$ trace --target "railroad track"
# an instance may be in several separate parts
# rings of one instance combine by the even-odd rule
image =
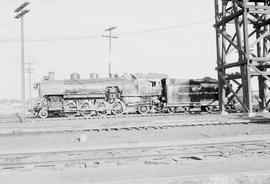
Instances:
[[[123,122],[106,123],[98,124],[100,123],[95,124],[91,124],[87,123],[83,124],[77,124],[75,123],[71,125],[67,125],[63,124],[61,126],[49,125],[40,126],[36,124],[31,124],[31,126],[19,127],[15,126],[2,128],[0,130],[0,135],[4,135],[25,134],[33,134],[50,133],[73,132],[98,132],[121,131],[130,131],[153,130],[159,130],[173,128],[189,127],[208,126],[234,125],[241,124],[249,124],[250,120],[239,119],[223,120],[208,119],[206,120],[165,120],[154,121],[138,122],[129,122],[131,121]]]
[[[148,114],[131,114],[115,115],[97,116],[93,116],[85,117],[87,116],[69,117],[53,117],[45,119],[37,118],[28,118],[28,120],[33,121],[41,122],[48,121],[66,121],[83,120],[88,120],[105,119],[116,119],[131,118],[135,118],[154,117],[158,117],[183,116],[191,115],[193,114],[181,113],[150,113]],[[193,112],[199,114],[197,113],[203,114],[200,112]]]
[[[82,117],[78,117],[67,119],[71,121],[66,121],[66,118],[60,119],[55,119],[51,118],[47,119],[37,119],[37,118],[30,120],[33,122],[18,125],[10,123],[2,124],[0,131],[0,136],[19,134],[31,134],[50,133],[73,132],[97,132],[120,131],[145,130],[150,130],[157,129],[155,130],[174,128],[188,127],[205,126],[211,126],[234,125],[240,124],[259,123],[268,123],[270,119],[246,119],[238,118],[235,116],[220,117],[215,115],[207,117],[202,118],[198,118],[198,116],[178,114],[155,114],[137,115],[139,114],[131,115],[120,116],[110,116],[102,117],[96,116],[91,119],[86,119]],[[110,118],[116,119],[111,122]],[[174,118],[170,118],[171,115]],[[90,121],[95,119],[95,121]],[[58,120],[62,120],[61,122]]]
[[[89,120],[108,119],[115,119],[132,118],[136,118],[155,117],[167,117],[178,116],[182,117],[183,116],[188,117],[192,117],[195,115],[215,115],[218,113],[216,112],[207,112],[195,111],[192,111],[188,112],[165,113],[156,113],[138,114],[130,113],[132,114],[113,115],[112,114],[110,115],[99,116],[95,115],[91,116],[85,116],[65,117],[51,117],[44,119],[43,119],[36,117],[28,117],[27,119],[31,121],[41,122],[52,121],[65,121],[84,120]],[[234,112],[229,112],[233,115],[236,115],[240,113]]]
[[[54,151],[26,153],[6,154],[0,154],[0,170],[9,170],[26,169],[31,170],[39,168],[51,168],[84,167],[82,168],[105,166],[108,164],[118,165],[125,164],[166,164],[181,163],[185,160],[190,159],[196,161],[208,159],[210,157],[220,157],[225,158],[239,155],[262,154],[270,157],[270,141],[255,140],[253,141],[244,141],[203,144],[158,146],[142,146],[130,147],[108,148],[81,150]]]
[[[46,122],[50,121],[54,122],[61,121],[69,121],[86,120],[90,120],[109,119],[117,119],[134,118],[138,118],[157,117],[163,117],[182,116],[194,116],[194,114],[209,114],[211,113],[199,112],[193,111],[195,112],[189,113],[158,113],[138,114],[131,114],[115,115],[95,116],[85,116],[65,117],[51,117],[44,119],[43,119],[36,117],[32,117],[28,116],[26,119],[26,121],[31,122]],[[8,122],[9,123],[16,123],[20,122],[19,119],[20,118],[14,118],[10,119],[5,119],[0,121],[0,124]],[[210,114],[216,114],[214,112]]]

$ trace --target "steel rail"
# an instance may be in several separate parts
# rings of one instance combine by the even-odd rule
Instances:
[[[242,120],[232,119],[229,121],[215,121],[211,120],[203,121],[188,121],[180,122],[182,121],[176,122],[166,122],[166,120],[163,122],[146,122],[134,123],[134,122],[119,124],[97,125],[94,126],[90,125],[79,125],[75,127],[73,125],[69,125],[61,127],[50,126],[44,127],[39,127],[38,125],[34,127],[20,127],[20,129],[7,127],[0,130],[0,136],[17,135],[17,134],[21,135],[49,133],[80,132],[99,132],[122,131],[127,131],[156,130],[174,128],[192,127],[209,126],[218,126],[231,125],[248,124],[252,123],[248,120]],[[265,120],[260,120],[259,123],[269,122]]]
[[[83,164],[86,168],[90,165],[100,165],[106,162],[109,163],[115,162],[116,163],[123,161],[140,161],[144,163],[149,162],[162,162],[162,160],[172,160],[176,158],[181,159],[185,159],[202,160],[212,156],[227,157],[242,154],[264,153],[270,155],[270,141],[253,140],[255,141],[241,141],[221,143],[186,145],[164,146],[136,147],[103,149],[83,150],[64,151],[54,152],[56,151],[48,152],[32,153],[10,154],[4,154],[0,155],[0,169],[3,170],[30,168],[47,167],[53,167],[73,165],[79,165]]]

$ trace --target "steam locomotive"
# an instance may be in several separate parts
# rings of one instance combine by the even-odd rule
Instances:
[[[42,118],[46,118],[51,115],[72,117],[77,116],[90,116],[94,115],[103,116],[110,114],[121,115],[124,113],[138,113],[143,114],[161,112],[167,112],[171,113],[180,112],[185,112],[193,110],[207,111],[209,112],[218,110],[218,85],[217,80],[207,77],[200,79],[171,79],[165,74],[157,74],[153,73],[147,74],[127,74],[120,77],[116,76],[112,78],[98,78],[97,74],[91,74],[91,79],[80,79],[79,74],[73,73],[70,79],[66,80],[54,80],[54,73],[50,72],[49,76],[45,77],[43,81],[34,86],[38,90],[40,99],[31,109],[33,114]]]

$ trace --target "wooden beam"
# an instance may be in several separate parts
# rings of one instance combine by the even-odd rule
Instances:
[[[251,68],[259,74],[266,78],[266,79],[270,81],[270,77],[269,77],[264,73],[257,68],[257,67],[250,64],[248,66]]]
[[[269,62],[270,60],[270,58],[268,57],[253,57],[251,58],[250,59],[250,60],[258,62],[259,61]]]
[[[224,24],[230,22],[232,20],[236,17],[240,16],[244,11],[243,9],[241,10],[240,10],[235,13],[228,16],[222,18],[222,20],[218,21],[215,25],[214,23],[214,27],[218,28],[219,27]]]
[[[227,80],[223,78],[222,74],[219,72],[218,73],[218,74],[223,81],[229,89],[233,94],[235,97],[245,110],[246,111],[248,112],[249,110],[248,109],[243,103],[234,91],[230,85],[227,81]]]
[[[217,30],[218,32],[219,33],[229,42],[243,55],[245,56],[245,52],[240,48],[237,46],[237,44],[232,41],[228,36],[229,35],[224,34],[223,31],[219,30]]]
[[[234,93],[231,97],[229,97],[228,101],[225,106],[226,108],[228,106],[235,96],[234,97]],[[237,94],[240,90],[242,88],[242,84],[240,84],[235,92]]]
[[[220,66],[216,67],[216,70],[225,69],[235,67],[246,64],[246,62],[236,62],[234,63],[230,63]]]
[[[257,29],[266,25],[270,24],[270,19],[268,19],[266,20],[261,22],[254,25],[254,28]]]
[[[252,43],[250,44],[250,48],[254,47],[254,46],[267,36],[269,36],[270,34],[267,32],[266,32],[262,35]]]

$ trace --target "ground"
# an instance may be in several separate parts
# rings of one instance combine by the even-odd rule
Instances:
[[[183,115],[179,116],[157,117],[146,117],[142,118],[138,117],[89,120],[76,120],[28,122],[24,125],[17,123],[0,123],[0,129],[4,132],[7,130],[17,130],[26,131],[25,133],[0,133],[0,155],[15,153],[44,152],[49,151],[78,150],[89,149],[94,150],[111,148],[115,149],[133,147],[144,147],[172,145],[176,145],[184,147],[185,145],[212,144],[219,144],[224,142],[239,141],[270,141],[270,122],[267,117],[258,117],[261,121],[256,121],[238,116],[232,116],[226,117],[218,115]],[[199,160],[189,157],[180,159],[176,156],[170,157],[157,157],[150,161],[139,158],[131,160],[127,159],[121,160],[110,160],[91,165],[80,164],[55,167],[34,168],[30,166],[19,169],[2,169],[0,173],[0,184],[9,183],[64,183],[62,184],[76,183],[191,183],[210,184],[215,183],[270,183],[270,151],[258,152],[250,153],[223,154],[204,157]],[[209,124],[203,125],[187,126],[140,129],[126,129],[95,131],[83,131],[79,130],[73,131],[49,131],[47,132],[41,131],[45,128],[50,130],[54,127],[59,130],[69,127],[78,127],[84,129],[85,127],[124,126],[131,124],[136,124],[142,126],[150,122],[158,124],[163,123],[193,123],[200,122]],[[249,123],[225,124],[225,120],[237,122],[237,118],[239,119],[250,120]],[[215,119],[223,124],[215,124]]]

